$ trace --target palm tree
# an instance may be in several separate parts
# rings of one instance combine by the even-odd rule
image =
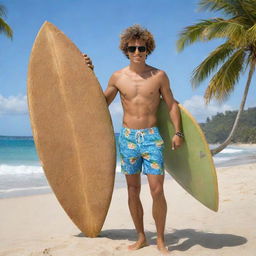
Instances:
[[[11,28],[5,21],[3,18],[4,17],[6,17],[6,8],[2,5],[0,5],[0,33],[3,33],[8,37],[12,39],[13,35],[13,32]]]
[[[238,123],[241,114],[243,110],[253,74],[255,70],[256,58],[256,0],[200,0],[199,5],[200,9],[220,12],[224,14],[224,18],[211,18],[206,20],[202,20],[193,25],[185,27],[178,37],[177,46],[178,51],[182,51],[187,46],[199,41],[205,42],[214,39],[224,39],[223,43],[214,50],[208,56],[193,72],[191,81],[194,88],[200,85],[210,74],[214,73],[205,92],[204,97],[207,105],[213,97],[221,102],[227,99],[233,91],[241,75],[249,68],[248,76],[239,110],[228,138],[219,146],[211,151],[213,155],[218,153],[226,147],[230,142]]]

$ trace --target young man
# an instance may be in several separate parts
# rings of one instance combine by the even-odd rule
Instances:
[[[140,198],[141,180],[140,175],[143,165],[143,173],[147,175],[153,201],[153,217],[155,221],[157,232],[157,246],[161,253],[167,254],[169,250],[165,249],[164,234],[167,207],[163,189],[164,176],[163,157],[163,141],[156,126],[157,120],[156,115],[161,96],[167,104],[169,109],[170,117],[175,127],[176,133],[170,142],[170,146],[173,149],[180,147],[183,141],[183,135],[181,131],[180,116],[178,105],[173,96],[169,85],[169,81],[165,72],[146,64],[146,58],[155,49],[155,43],[152,34],[147,30],[138,25],[134,25],[126,29],[121,36],[120,48],[125,55],[130,61],[129,66],[114,72],[109,81],[107,88],[104,93],[108,105],[110,105],[119,91],[122,105],[124,110],[123,123],[123,127],[120,133],[119,144],[121,163],[121,170],[125,174],[128,188],[128,202],[131,215],[138,234],[138,238],[137,242],[129,246],[129,249],[134,250],[141,248],[147,245],[146,237],[144,232],[143,219],[143,210]],[[85,60],[89,67],[93,68],[91,61],[85,54]]]

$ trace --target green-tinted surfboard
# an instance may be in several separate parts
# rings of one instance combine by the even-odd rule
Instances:
[[[180,112],[181,110],[182,127],[185,138],[183,145],[179,148],[175,150],[171,150],[171,141],[175,132],[169,116],[167,105],[162,99],[158,111],[158,126],[164,141],[164,153],[165,169],[186,191],[208,208],[214,211],[218,211],[218,188],[217,177],[215,168],[208,144],[200,127],[193,117],[184,107],[179,104]]]

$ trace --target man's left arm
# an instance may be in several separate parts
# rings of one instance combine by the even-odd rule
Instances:
[[[160,92],[162,96],[168,107],[170,117],[174,126],[175,130],[175,134],[172,139],[172,149],[176,149],[176,148],[180,147],[183,141],[182,135],[183,135],[181,128],[181,117],[180,112],[177,101],[174,98],[170,87],[170,83],[168,77],[164,71],[160,71],[160,84],[161,84],[160,88]]]

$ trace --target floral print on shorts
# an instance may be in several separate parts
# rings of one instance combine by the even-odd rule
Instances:
[[[163,153],[164,143],[162,138],[157,127],[148,128],[144,129],[132,129],[123,127],[120,133],[119,140],[119,145],[121,164],[121,171],[125,174],[134,174],[141,173],[143,166],[143,173],[147,174],[164,175],[164,168]]]

